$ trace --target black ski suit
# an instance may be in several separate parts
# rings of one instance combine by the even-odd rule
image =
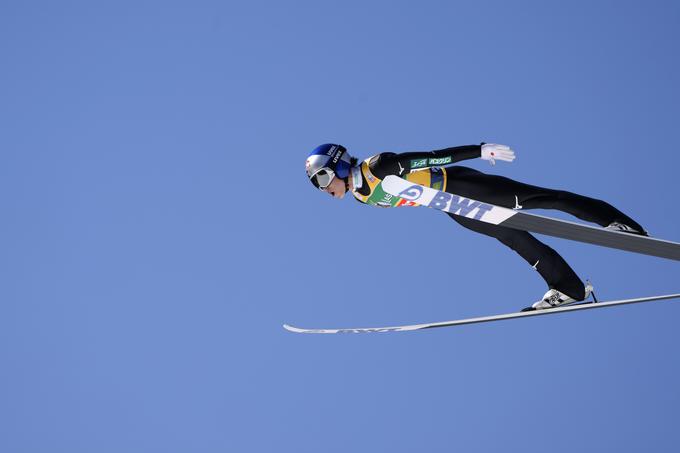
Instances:
[[[481,157],[481,145],[469,145],[428,152],[384,153],[369,158],[360,165],[362,186],[353,188],[353,196],[363,203],[386,207],[407,205],[408,204],[385,193],[380,186],[380,181],[388,175],[397,175],[421,184],[461,196],[508,208],[535,209],[554,209],[563,211],[585,221],[595,223],[604,227],[613,222],[622,223],[642,232],[643,228],[636,222],[606,202],[565,191],[549,189],[522,183],[501,176],[489,175],[467,167],[449,165],[462,160]],[[556,289],[577,300],[582,300],[585,296],[584,284],[562,257],[553,249],[540,241],[528,232],[495,225],[472,219],[447,213],[456,222],[469,229],[495,238],[516,252],[538,271],[551,289]]]

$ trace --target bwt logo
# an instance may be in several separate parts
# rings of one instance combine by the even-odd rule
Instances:
[[[412,186],[402,191],[398,196],[405,199],[409,201],[416,201],[423,193],[423,187],[416,185],[412,185]]]
[[[464,198],[447,192],[438,191],[427,206],[436,209],[467,217],[470,217],[479,220],[488,212],[492,210],[494,206],[490,205],[474,200]],[[399,197],[403,198],[410,201],[417,201],[423,193],[423,187],[417,185],[413,185],[400,193]],[[477,208],[477,212],[472,217],[471,214]]]
[[[477,213],[472,218],[479,220],[488,212],[493,209],[493,206],[477,201],[468,199],[444,192],[439,191],[429,204],[428,207],[430,207],[467,217],[471,217],[470,214],[474,209],[478,209]]]

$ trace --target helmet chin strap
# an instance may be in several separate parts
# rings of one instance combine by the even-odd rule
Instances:
[[[347,177],[346,182],[347,191],[354,191],[360,189],[362,186],[362,176],[361,171],[359,166],[355,166],[350,169],[350,174],[352,177],[352,187],[350,187],[349,180],[349,176]]]

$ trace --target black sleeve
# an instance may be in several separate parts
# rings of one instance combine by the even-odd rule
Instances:
[[[404,176],[413,170],[417,170],[432,167],[444,167],[463,160],[477,158],[481,157],[481,145],[467,145],[426,152],[388,153],[382,153],[373,157],[369,163],[370,170],[377,178],[382,179],[388,175],[393,175]]]

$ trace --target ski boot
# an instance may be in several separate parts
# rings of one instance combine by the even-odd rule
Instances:
[[[542,299],[535,303],[530,307],[525,308],[521,311],[528,311],[548,309],[571,304],[580,301],[570,297],[556,289],[551,289],[547,292],[546,292]],[[593,285],[588,281],[585,286],[585,296],[582,300],[587,299],[593,291]]]
[[[640,231],[622,223],[616,222],[611,222],[604,230],[620,232],[637,235],[645,236],[649,236],[646,231]]]

